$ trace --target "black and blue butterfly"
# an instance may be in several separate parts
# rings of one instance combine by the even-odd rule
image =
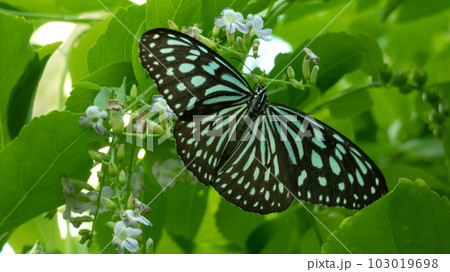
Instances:
[[[357,146],[344,136],[325,124],[298,110],[268,101],[266,87],[257,85],[253,90],[241,74],[232,65],[219,55],[192,37],[170,29],[152,29],[141,37],[140,58],[142,64],[156,84],[158,89],[178,118],[174,128],[174,136],[177,146],[177,152],[187,167],[203,184],[212,186],[228,201],[247,211],[263,214],[283,211],[289,206],[294,198],[317,204],[329,206],[340,206],[352,209],[360,209],[370,204],[388,192],[383,174],[371,159]],[[221,131],[219,136],[210,136],[213,131]],[[202,120],[196,120],[196,116],[203,116]]]

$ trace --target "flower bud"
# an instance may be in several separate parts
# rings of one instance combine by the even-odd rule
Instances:
[[[122,161],[124,159],[125,155],[125,149],[124,151],[125,147],[124,144],[120,144],[117,151],[116,157],[118,161]]]
[[[392,76],[392,71],[387,64],[383,64],[383,66],[380,70],[379,73],[381,81],[385,83],[385,84],[387,83],[391,80]]]
[[[226,32],[227,40],[230,46],[232,46],[235,42],[235,38],[234,33],[229,34],[227,30]]]
[[[253,48],[252,46],[253,53],[253,57],[256,58],[258,57],[258,52],[260,44],[260,40],[259,39],[255,39],[253,42]]]
[[[87,183],[88,182],[78,180],[70,179],[69,180],[70,184],[71,184],[75,187],[82,188],[80,189],[85,189],[91,191],[95,190],[94,189],[92,186]]]
[[[133,195],[134,194],[130,194],[130,195],[127,201],[127,209],[134,209],[135,207],[135,199]]]
[[[311,58],[307,55],[306,54],[302,64],[302,69],[303,75],[306,81],[309,81],[310,79],[310,69],[309,65]]]
[[[208,47],[213,50],[217,50],[217,46],[216,43],[207,38],[202,35],[198,33],[196,33],[195,36],[196,39],[204,44]]]
[[[299,89],[304,90],[304,85],[303,87],[302,82],[300,82],[295,79],[291,79],[290,82],[293,87]]]
[[[115,223],[115,222],[110,221],[105,224],[105,225],[110,228],[113,229],[114,229]]]
[[[436,87],[430,87],[432,88],[428,88],[424,93],[423,92],[422,99],[432,105],[438,105],[440,98],[439,92],[440,90]]]
[[[91,230],[87,229],[80,229],[78,233],[79,235],[83,236],[91,233]]]
[[[104,175],[103,171],[98,171],[97,173],[97,177],[98,179],[102,179],[104,176]]]
[[[310,83],[311,85],[315,85],[316,84],[317,76],[318,76],[319,66],[317,65],[315,65],[312,70],[310,79]]]
[[[221,29],[216,26],[215,25],[212,31],[212,37],[216,38],[217,37],[218,37],[220,30]]]
[[[407,94],[411,92],[413,89],[414,88],[410,85],[406,84],[399,87],[399,92],[403,94]]]
[[[135,100],[137,96],[137,88],[135,84],[133,84],[130,91],[130,97],[131,101],[135,101]]]
[[[291,80],[291,79],[295,79],[295,73],[294,69],[290,66],[288,66],[287,71],[288,78]]]
[[[427,75],[424,71],[420,70],[414,70],[413,75],[413,81],[420,87],[424,85],[426,83],[427,79]]]
[[[392,85],[398,87],[405,85],[407,82],[407,76],[405,72],[401,71],[397,71],[394,75],[392,79]]]
[[[113,210],[113,209],[117,208],[117,207],[116,203],[112,200],[105,197],[101,197],[101,200],[106,207],[108,207],[108,208]]]
[[[92,150],[88,150],[88,153],[94,161],[101,163],[103,162],[103,155],[105,155],[97,151]]]
[[[179,27],[171,20],[168,20],[168,25],[170,29],[177,31],[179,31]]]
[[[127,182],[127,178],[124,170],[121,170],[119,174],[119,181],[121,184],[125,184]]]
[[[146,254],[153,254],[154,252],[154,243],[152,239],[150,237],[146,242]]]
[[[237,36],[236,43],[238,46],[241,52],[245,53],[246,51],[246,50],[243,39],[239,36],[238,38]]]
[[[116,165],[112,162],[110,162],[108,166],[109,166],[109,173],[111,176],[115,176],[119,173]]]
[[[165,131],[160,125],[153,121],[149,121],[148,123],[148,127],[150,131],[152,131],[161,136],[165,135]]]

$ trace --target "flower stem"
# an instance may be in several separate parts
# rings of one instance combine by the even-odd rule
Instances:
[[[0,12],[2,12],[13,15],[20,16],[24,17],[28,19],[36,19],[52,21],[56,21],[76,23],[81,23],[92,24],[101,20],[103,19],[101,18],[81,18],[77,15],[63,15],[57,14],[39,13],[35,13],[19,11],[0,8]]]

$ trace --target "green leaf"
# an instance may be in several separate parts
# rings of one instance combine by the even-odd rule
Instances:
[[[88,0],[66,1],[44,0],[23,0],[19,1],[13,0],[2,0],[1,2],[19,10],[27,11],[36,13],[49,14],[59,14],[57,15],[66,14],[76,14],[84,12],[95,11],[106,11],[104,7],[97,1]],[[108,9],[113,10],[118,6],[126,2],[123,0],[103,0],[101,1]]]
[[[422,0],[408,0],[403,3],[399,10],[397,22],[407,22],[415,20],[419,20],[429,16],[435,15],[435,14],[448,11],[450,7],[450,1],[427,1],[426,3]]]
[[[124,77],[127,77],[127,90],[136,82],[133,71],[131,62],[119,62],[115,63],[112,63],[103,67],[89,75],[81,81],[86,81],[97,84],[102,87],[116,87],[121,86]]]
[[[239,246],[240,248],[245,249],[246,247],[246,241],[249,234],[253,232],[255,228],[264,222],[264,216],[258,214],[246,212],[236,206],[229,203],[225,200],[221,199],[218,210],[215,215],[218,229],[227,240],[231,243]]]
[[[398,6],[404,2],[404,0],[388,0],[381,14],[381,21],[384,22],[389,16]]]
[[[119,62],[131,62],[132,58],[132,49],[135,39],[139,39],[141,37],[135,36],[142,22],[145,18],[145,5],[139,6],[134,5],[124,9],[120,9],[111,20],[104,34],[99,37],[95,45],[88,51],[88,67],[90,72],[93,72],[104,66]]]
[[[362,34],[359,35],[367,50],[365,53],[363,62],[361,66],[362,71],[376,79],[378,78],[378,75],[384,63],[383,60],[383,54],[380,47],[376,41],[372,37]]]
[[[372,105],[372,100],[367,89],[370,87],[365,86],[361,87],[357,87],[346,90],[336,97],[332,99],[321,105],[329,108],[331,115],[335,118],[341,119],[350,118],[358,115],[365,111],[369,110]]]
[[[316,55],[320,57],[319,65],[320,69],[318,75],[316,86],[323,92],[324,92],[333,85],[346,74],[358,69],[361,65],[366,51],[366,47],[361,37],[342,32],[340,33],[327,33],[317,38],[310,46],[310,47]],[[304,54],[298,57],[303,58]]]
[[[77,113],[83,113],[89,106],[94,104],[94,100],[97,95],[102,88],[96,84],[87,81],[83,81],[73,86],[73,88],[65,104],[66,106],[66,110]]]
[[[63,204],[61,180],[61,174],[74,179],[85,180],[89,177],[92,164],[92,160],[87,152],[89,143],[96,141],[101,141],[105,139],[96,135],[93,129],[81,127],[78,123],[80,115],[67,112],[55,112],[33,119],[30,124],[24,127],[18,137],[11,142],[5,149],[0,152],[0,173],[2,173],[0,180],[2,205],[0,207],[0,233],[4,233],[40,214]]]
[[[418,179],[414,182],[407,180],[402,180],[393,191],[369,206],[344,221],[338,230],[333,233],[352,253],[386,253],[414,254],[421,253],[434,254],[450,252],[450,212],[450,205],[447,198],[442,197],[431,191],[424,181]],[[322,249],[324,253],[348,253],[343,247],[331,234]]]
[[[29,62],[34,56],[34,54],[29,42],[33,29],[32,24],[19,17],[13,16],[0,12],[0,37],[8,37],[0,40],[0,111],[0,149],[1,151],[10,140],[7,123],[10,116],[7,115],[9,103],[13,88],[25,70]]]
[[[207,188],[196,180],[194,184],[188,181],[181,182],[177,181],[173,188],[168,187],[165,193],[167,198],[166,207],[167,208],[165,225],[166,229],[175,240],[183,249],[187,253],[191,253],[194,247],[193,242],[192,242],[196,235],[201,224],[206,209],[207,197]]]
[[[168,20],[171,20],[179,26],[180,30],[183,25],[187,27],[195,23],[199,23],[200,13],[199,7],[203,4],[200,0],[148,0],[146,6],[147,7],[146,16],[147,28],[149,29],[161,27],[168,28]]]
[[[139,50],[139,40],[134,40],[134,42],[132,50],[132,64],[134,73],[136,80],[139,85],[144,85],[147,77],[147,73],[140,61]],[[141,38],[142,34],[146,31],[145,27],[145,22],[142,22],[137,32],[137,36]]]
[[[58,217],[54,216],[51,220],[47,219],[42,216],[37,216],[15,229],[8,242],[16,253],[24,253],[38,241],[47,251],[52,250],[46,253],[70,253],[70,245],[76,248],[76,247],[80,246],[74,237],[66,237],[66,239],[62,239],[58,223]]]
[[[27,67],[12,92],[11,98],[7,115],[13,117],[8,119],[8,127],[11,138],[15,138],[19,133],[22,127],[30,121],[34,100],[38,85],[47,62],[50,57],[54,52],[63,42],[57,42],[45,46],[41,48],[35,53],[35,57],[29,62]]]
[[[77,83],[81,80],[89,75],[88,60],[88,53],[90,49],[95,43],[98,39],[106,30],[111,19],[111,18],[108,20],[103,20],[97,23],[92,26],[87,30],[78,36],[76,40],[72,44],[70,51],[69,58],[69,62],[70,74],[73,84]]]

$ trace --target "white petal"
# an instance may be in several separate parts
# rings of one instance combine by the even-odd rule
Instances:
[[[120,221],[116,223],[114,227],[114,236],[116,236],[123,231],[126,227],[125,223],[121,221]]]
[[[78,120],[79,125],[86,127],[90,126],[91,124],[92,126],[92,121],[91,121],[87,118],[83,116],[80,116],[79,121]]]
[[[97,135],[101,136],[105,135],[103,134],[108,130],[103,126],[102,122],[96,122],[98,123],[94,123],[93,126],[95,130]]]
[[[152,104],[150,110],[150,112],[159,112],[160,110],[164,111],[165,107],[162,106],[160,102],[155,102],[157,103]]]
[[[106,110],[103,110],[100,114],[100,116],[103,120],[107,118],[108,116],[108,112],[107,114]]]
[[[129,227],[123,231],[127,232],[126,233],[128,238],[129,237],[132,238],[138,236],[142,233],[142,230],[141,229],[131,228],[133,227]]]
[[[148,226],[152,226],[151,222],[149,220],[142,216],[139,216],[137,220],[137,222],[141,223]]]
[[[264,23],[261,17],[259,16],[255,16],[254,20],[253,21],[253,28],[257,30],[257,31],[262,29],[264,24]]]
[[[138,241],[132,238],[126,238],[125,241],[122,242],[125,247],[126,248],[131,252],[136,252],[139,248]]]
[[[119,243],[118,244],[117,250],[119,254],[123,254],[124,252],[124,246],[123,248],[124,244],[124,241],[123,241]]]
[[[270,35],[272,34],[272,29],[263,29],[263,30],[256,32],[257,36],[261,39],[265,41],[271,41]]]
[[[233,24],[237,26],[236,27],[240,32],[244,33],[248,33],[248,30],[243,23],[237,22],[236,22]]]
[[[237,12],[236,15],[236,19],[234,19],[238,22],[243,22],[244,20],[244,19],[243,15],[239,12]]]
[[[214,24],[215,26],[220,28],[226,25],[226,21],[225,19],[221,17],[216,17],[218,18],[215,18]]]
[[[227,31],[230,35],[231,34],[235,32],[235,28],[233,23],[228,23],[227,26]]]

